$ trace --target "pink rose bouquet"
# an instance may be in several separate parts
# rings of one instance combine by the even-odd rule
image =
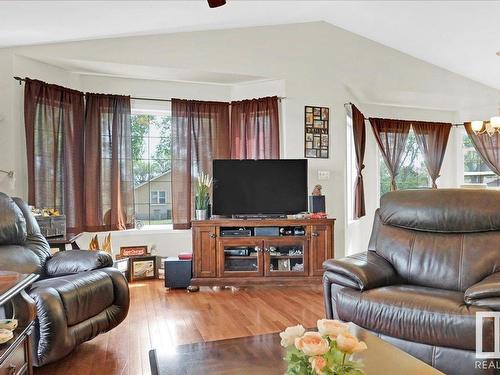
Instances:
[[[286,375],[365,375],[364,371],[361,369],[362,365],[359,361],[351,361],[351,355],[367,349],[366,344],[358,339],[350,333],[348,324],[335,320],[322,319],[317,322],[318,332],[306,332],[304,328],[300,325],[288,328],[284,331],[280,333],[281,341],[281,345],[287,349],[285,360],[288,364]]]

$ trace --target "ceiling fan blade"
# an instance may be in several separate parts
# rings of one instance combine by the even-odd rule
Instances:
[[[214,8],[222,6],[226,4],[226,0],[207,0],[210,8]]]

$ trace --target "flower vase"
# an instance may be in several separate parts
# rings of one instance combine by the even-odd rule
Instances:
[[[207,218],[207,209],[196,209],[195,212],[195,219],[198,220],[206,220]]]

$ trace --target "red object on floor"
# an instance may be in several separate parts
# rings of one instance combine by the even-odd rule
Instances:
[[[192,253],[179,253],[178,255],[178,259],[181,260],[191,260],[192,258]]]

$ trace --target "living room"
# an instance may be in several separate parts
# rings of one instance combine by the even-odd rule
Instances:
[[[0,297],[7,339],[0,347],[0,369],[12,374],[196,374],[200,373],[375,374],[487,374],[500,372],[497,316],[500,214],[499,142],[500,60],[494,40],[498,2],[372,2],[199,0],[195,1],[107,2],[7,1],[0,3],[0,149],[0,213],[0,268],[11,288],[12,271],[20,273],[15,289],[2,288],[2,295],[13,300],[17,321],[13,339],[9,302]],[[308,357],[300,342],[281,349],[280,339],[292,337],[296,325],[321,333],[330,350]],[[486,311],[496,323],[484,326],[481,348],[475,327],[477,317]],[[24,347],[26,365],[11,364],[19,347]],[[357,341],[356,349],[340,351],[342,338]]]

